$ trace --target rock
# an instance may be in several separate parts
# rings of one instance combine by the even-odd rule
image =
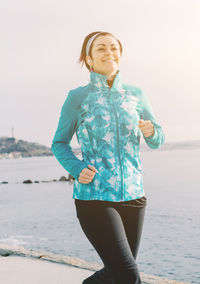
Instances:
[[[26,180],[22,182],[28,184],[32,183],[33,182],[29,179],[30,180]]]
[[[60,181],[68,181],[68,180],[65,176],[61,176],[59,180]]]
[[[34,180],[34,183],[38,183],[40,182],[36,180],[35,182]]]
[[[6,181],[4,181],[0,184],[8,184],[8,182]]]

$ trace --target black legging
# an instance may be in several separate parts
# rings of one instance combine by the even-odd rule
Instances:
[[[83,281],[82,284],[131,284],[137,284],[142,283],[139,274],[136,262],[136,257],[138,252],[142,231],[145,212],[146,198],[144,195],[142,198],[136,200],[123,202],[116,202],[93,200],[88,201],[75,199],[75,202],[77,217],[84,232],[88,239],[99,255],[105,267],[96,272],[91,276]]]

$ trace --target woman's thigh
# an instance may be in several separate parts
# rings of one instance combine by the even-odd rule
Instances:
[[[143,227],[145,212],[145,207],[138,207],[124,206],[119,208],[121,217],[128,242],[133,255],[136,260],[136,258],[138,253],[140,241],[141,239]]]
[[[111,206],[105,206],[104,204],[100,204],[99,202],[88,203],[87,206],[78,207],[78,216],[80,224],[84,232],[88,239],[94,247],[102,260],[105,266],[111,273],[115,279],[121,283],[141,283],[136,263],[131,250],[120,214],[116,208]]]

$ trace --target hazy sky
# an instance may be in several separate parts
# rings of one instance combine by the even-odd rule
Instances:
[[[124,82],[140,87],[149,98],[157,118],[158,123],[162,126],[166,136],[166,142],[192,140],[200,139],[200,119],[199,115],[200,105],[200,0],[142,0],[138,1],[132,0],[105,0],[97,1],[93,0],[77,1],[26,0],[12,1],[8,0],[1,4],[0,18],[1,46],[0,58],[1,86],[0,121],[0,136],[11,136],[11,128],[14,127],[14,134],[16,138],[39,143],[50,146],[56,129],[62,105],[69,90],[88,83],[89,77],[89,72],[77,63],[84,37],[91,32],[100,30],[111,32],[123,43],[123,54],[121,62],[121,75]],[[77,141],[74,137],[73,143]]]

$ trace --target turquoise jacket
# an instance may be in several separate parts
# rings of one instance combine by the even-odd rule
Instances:
[[[58,124],[52,143],[51,148],[53,153],[61,165],[75,178],[73,192],[73,199],[90,200],[96,200],[113,201],[117,202],[137,199],[145,195],[143,187],[142,168],[139,151],[140,147],[140,138],[142,133],[144,140],[148,146],[153,149],[159,148],[164,142],[165,136],[161,127],[157,122],[152,108],[146,95],[137,87],[123,83],[120,74],[118,70],[111,88],[107,85],[107,76],[94,72],[90,72],[90,81],[88,84],[69,91],[68,95],[62,107]],[[92,164],[98,171],[91,182],[87,184],[80,183],[78,179],[80,172]],[[154,126],[155,131],[153,135],[146,138],[138,127],[138,119],[150,120]],[[71,140],[75,132],[81,148],[82,160],[78,159],[74,154],[70,145]]]

